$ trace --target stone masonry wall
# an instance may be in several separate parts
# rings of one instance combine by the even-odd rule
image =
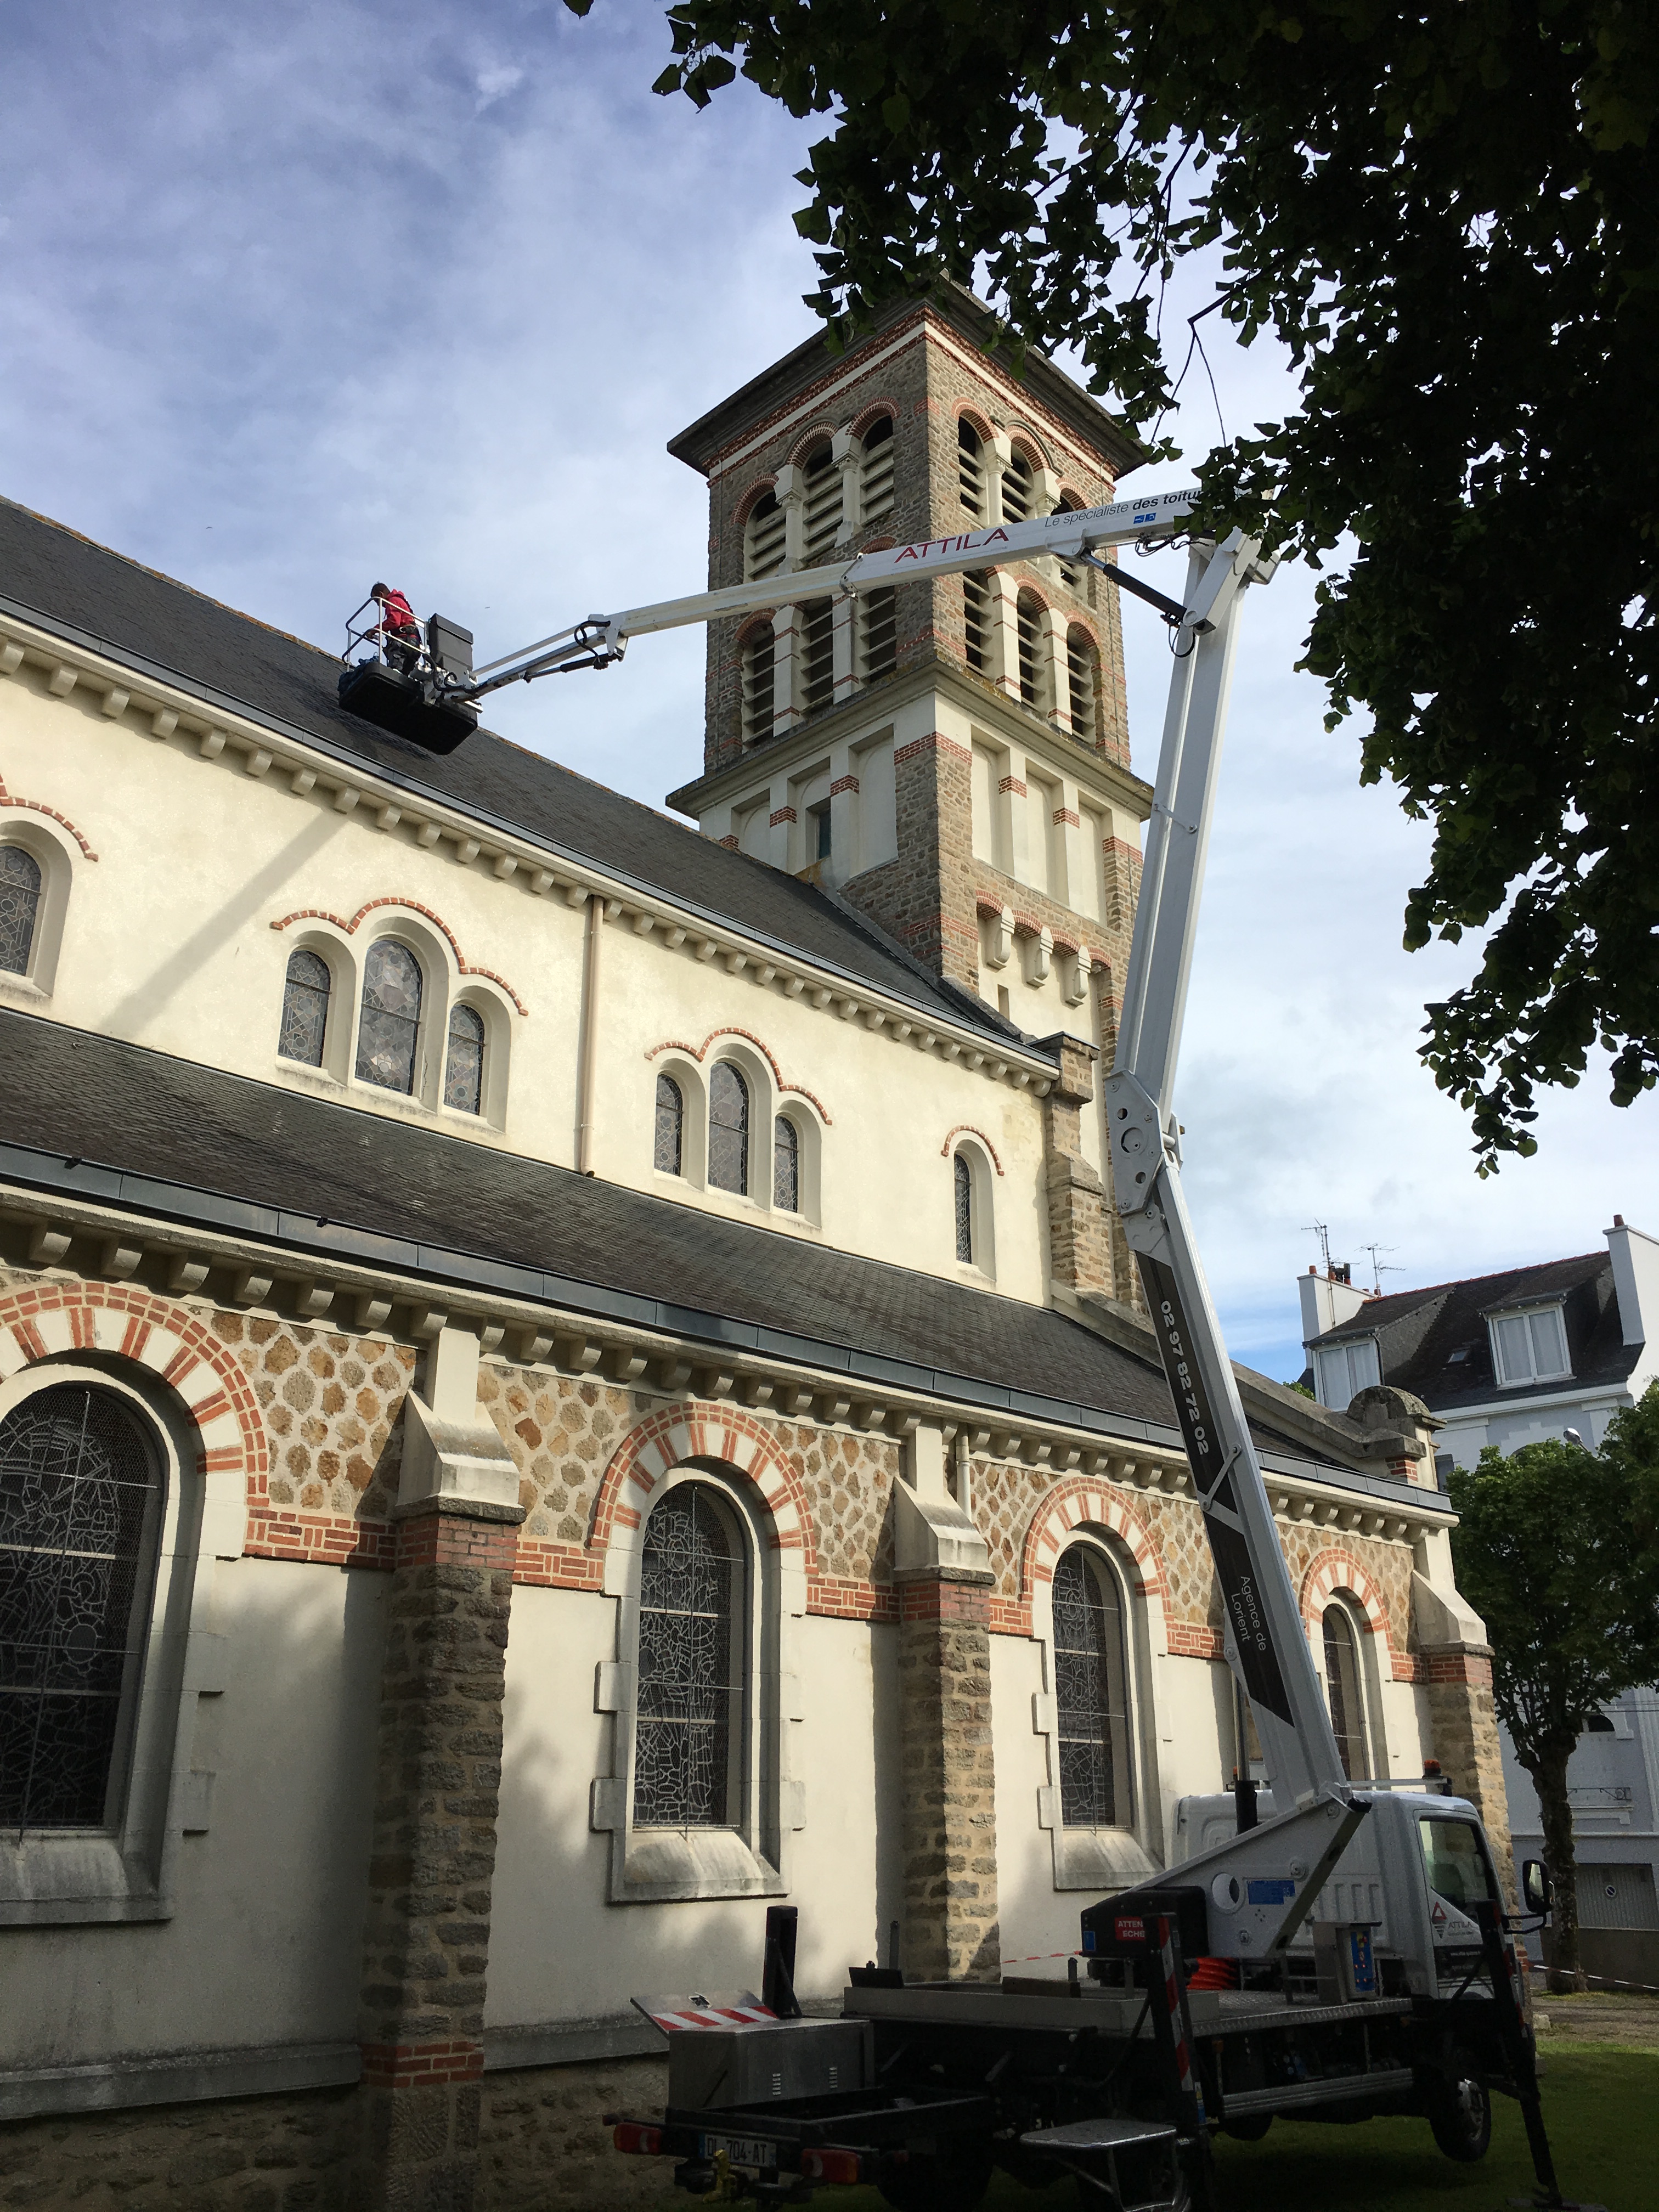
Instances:
[[[904,1584],[898,1658],[903,1910],[900,1961],[909,1978],[931,1980],[996,1980],[1000,1972],[992,1703],[986,1577],[942,1571],[919,1573]]]

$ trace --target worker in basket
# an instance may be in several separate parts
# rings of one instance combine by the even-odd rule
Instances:
[[[369,635],[383,641],[386,661],[398,672],[406,676],[414,674],[422,645],[422,632],[405,595],[383,582],[375,582],[370,596],[380,610],[381,622]]]

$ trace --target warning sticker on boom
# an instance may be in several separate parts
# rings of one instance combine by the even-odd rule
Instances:
[[[1291,1724],[1290,1705],[1247,1540],[1234,1517],[1237,1512],[1230,1478],[1222,1479],[1225,1456],[1192,1345],[1173,1270],[1146,1255],[1138,1255],[1139,1263],[1164,1364],[1204,1513],[1206,1529],[1246,1687],[1253,1705]]]

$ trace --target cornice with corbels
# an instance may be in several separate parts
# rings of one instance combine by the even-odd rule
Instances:
[[[672,1401],[688,1395],[887,1440],[900,1441],[923,1424],[941,1427],[949,1444],[963,1438],[969,1456],[1061,1475],[1079,1473],[1150,1497],[1195,1499],[1190,1468],[1180,1449],[1011,1413],[988,1416],[939,1394],[888,1386],[741,1349],[713,1348],[664,1330],[604,1320],[463,1285],[444,1285],[321,1255],[300,1255],[215,1231],[139,1221],[117,1209],[12,1188],[0,1191],[0,1218],[19,1240],[21,1264],[52,1278],[125,1281],[137,1278],[188,1304],[247,1310],[310,1326],[422,1342],[454,1326],[477,1334],[483,1358],[574,1379],[592,1378]],[[1304,1474],[1268,1471],[1264,1480],[1278,1522],[1402,1543],[1455,1518],[1438,1493],[1410,1501],[1360,1496],[1309,1469]]]
[[[908,1002],[745,934],[739,927],[694,915],[669,900],[620,883],[598,866],[552,854],[529,837],[485,828],[459,807],[409,790],[363,764],[346,764],[302,740],[230,713],[210,708],[187,692],[0,612],[0,677],[13,677],[27,664],[44,669],[47,693],[65,701],[76,691],[95,696],[104,715],[158,742],[192,744],[203,759],[260,781],[284,779],[295,797],[314,799],[387,835],[401,830],[422,848],[442,851],[459,866],[482,868],[533,896],[562,898],[572,908],[601,901],[607,922],[624,921],[641,937],[657,935],[666,947],[724,967],[728,974],[860,1023],[868,1030],[1043,1098],[1053,1085],[1052,1067],[1040,1056],[922,1011]]]

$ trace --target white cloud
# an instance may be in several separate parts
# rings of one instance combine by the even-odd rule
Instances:
[[[418,0],[392,19],[362,3],[228,15],[194,0],[121,14],[74,0],[9,19],[7,130],[0,142],[0,198],[13,224],[0,270],[0,489],[284,628],[329,644],[378,572],[471,624],[490,655],[597,607],[693,588],[706,572],[704,487],[663,451],[665,439],[809,333],[813,264],[789,222],[805,149],[824,125],[796,123],[739,85],[702,115],[647,90],[669,51],[661,11],[601,7],[580,23],[554,0],[489,0],[462,13]],[[1593,1083],[1547,1105],[1539,1158],[1477,1185],[1462,1119],[1414,1061],[1421,1004],[1468,971],[1468,947],[1401,954],[1399,915],[1425,846],[1384,792],[1358,790],[1355,737],[1322,732],[1320,687],[1290,672],[1311,611],[1311,580],[1286,569],[1249,605],[1181,1086],[1193,1204],[1235,1348],[1283,1375],[1300,1366],[1292,1279],[1315,1251],[1300,1224],[1327,1217],[1344,1257],[1373,1237],[1395,1248],[1395,1285],[1594,1246],[1613,1207],[1659,1227],[1655,1103],[1614,1114]],[[701,760],[702,639],[685,632],[636,644],[623,672],[507,694],[492,719],[508,735],[657,805]],[[1287,386],[1269,348],[1238,356],[1212,318],[1205,325],[1229,425],[1274,413]],[[1158,623],[1139,609],[1127,615],[1138,764],[1150,774],[1168,668]],[[1207,382],[1194,367],[1178,427],[1194,458],[1216,434]]]

